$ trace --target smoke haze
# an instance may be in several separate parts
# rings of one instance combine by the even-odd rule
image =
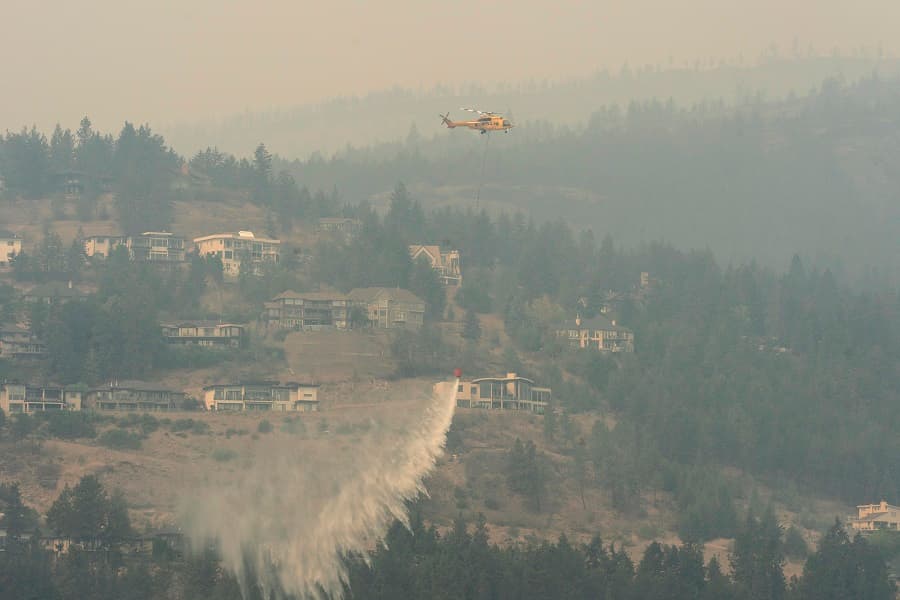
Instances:
[[[395,519],[407,524],[406,501],[425,491],[422,481],[442,451],[455,406],[456,384],[439,382],[430,393],[421,392],[399,412],[400,418],[372,422],[370,428],[355,442],[339,446],[333,438],[324,440],[322,451],[312,460],[309,444],[299,444],[296,438],[273,435],[248,460],[242,473],[215,484],[186,500],[184,526],[198,548],[210,542],[217,543],[225,566],[236,574],[246,592],[249,566],[266,592],[314,596],[320,591],[340,597],[345,576],[341,558],[347,553],[367,553]]]
[[[891,0],[798,0],[787,3],[774,0],[738,1],[689,0],[677,3],[654,0],[624,2],[564,0],[552,4],[533,0],[484,2],[426,3],[405,0],[377,3],[344,0],[322,3],[275,0],[266,3],[162,0],[151,5],[108,0],[47,4],[12,0],[3,4],[4,35],[0,37],[4,93],[0,95],[0,130],[34,123],[46,130],[58,121],[71,128],[87,113],[100,129],[117,129],[125,119],[159,124],[318,102],[328,97],[366,93],[398,85],[416,89],[442,83],[514,81],[581,76],[600,68],[650,64],[666,65],[740,57],[749,62],[774,45],[784,55],[814,51],[826,55],[836,48],[844,52],[900,53],[896,24],[900,22],[900,4]]]

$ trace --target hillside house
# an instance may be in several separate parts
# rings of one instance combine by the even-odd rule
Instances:
[[[337,329],[348,329],[350,325],[350,302],[348,296],[337,292],[301,292],[285,291],[266,303],[263,315],[266,325],[286,329],[300,330]]]
[[[110,235],[92,235],[84,238],[84,251],[86,256],[90,258],[95,257],[99,257],[103,258],[108,257],[115,248],[125,244],[126,236]]]
[[[237,232],[214,234],[196,238],[193,241],[200,255],[215,255],[219,257],[223,265],[223,272],[227,277],[237,277],[243,269],[248,269],[250,273],[259,274],[263,264],[277,264],[280,259],[280,240],[257,237],[250,231],[242,231]]]
[[[858,511],[857,515],[848,517],[848,522],[852,529],[862,532],[868,532],[880,530],[885,530],[900,531],[900,507],[891,505],[883,500],[878,504],[860,505],[856,507]]]
[[[151,262],[155,263],[162,262],[168,263],[185,261],[185,239],[168,232],[144,232],[139,235],[128,236],[125,242],[132,260],[139,262]]]
[[[158,411],[181,410],[187,397],[184,392],[162,386],[150,384],[138,381],[128,381],[120,382],[116,381],[100,387],[96,387],[86,391],[83,407],[98,410]]]
[[[37,285],[22,295],[23,299],[28,302],[42,302],[46,304],[56,304],[71,301],[84,301],[91,295],[74,287],[71,281],[65,283],[56,281]]]
[[[84,239],[85,255],[89,257],[108,257],[116,247],[125,246],[131,259],[138,262],[173,263],[185,261],[185,239],[168,232],[145,232],[138,235],[128,236],[96,235]]]
[[[167,343],[175,345],[193,345],[205,347],[232,348],[240,347],[244,336],[244,325],[206,320],[171,322],[161,324],[162,334]]]
[[[459,250],[442,250],[438,245],[409,245],[409,252],[411,257],[414,262],[424,257],[438,274],[442,284],[456,286],[461,285],[461,275],[459,254]]]
[[[20,235],[7,230],[0,230],[0,265],[8,265],[14,257],[22,252],[22,238]]]
[[[207,385],[203,389],[203,396],[206,409],[212,411],[255,411],[295,412],[314,412],[319,410],[318,384],[292,382],[280,383],[270,381]]]
[[[360,233],[362,229],[362,223],[359,219],[338,217],[336,218],[326,217],[328,218],[319,218],[316,227],[316,232],[321,233],[338,233],[348,237],[353,237]]]
[[[63,197],[66,200],[72,201],[80,199],[88,186],[89,181],[89,177],[86,173],[75,170],[63,170],[53,174],[50,178],[54,186]]]
[[[551,399],[552,393],[550,388],[534,386],[534,381],[520,376],[515,373],[509,373],[504,377],[490,377],[475,379],[468,381],[460,381],[457,388],[457,406],[465,408],[475,408],[505,410],[524,410],[543,415]]]
[[[424,322],[425,302],[408,290],[397,288],[391,288],[372,287],[354,289],[347,295],[352,306],[358,306],[364,309],[371,325],[377,328],[391,329],[396,328],[405,328],[418,329]]]
[[[601,351],[618,353],[622,352],[629,353],[634,351],[634,334],[630,329],[617,325],[616,320],[611,320],[601,315],[586,319],[582,319],[579,315],[573,320],[566,320],[561,328],[556,331],[557,337],[565,339],[570,346],[580,348],[593,348]]]
[[[27,413],[58,410],[82,410],[83,392],[69,387],[5,382],[0,385],[0,408],[6,413]]]
[[[46,355],[46,345],[32,334],[31,330],[14,324],[8,324],[4,325],[0,325],[0,357],[5,358],[41,358]]]

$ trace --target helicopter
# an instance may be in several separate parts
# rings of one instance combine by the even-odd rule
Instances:
[[[460,108],[463,110],[479,114],[478,118],[473,120],[453,121],[449,119],[449,112],[444,115],[440,115],[443,123],[449,128],[464,127],[478,131],[482,134],[492,131],[503,131],[507,133],[515,125],[498,113],[482,111],[470,108]]]

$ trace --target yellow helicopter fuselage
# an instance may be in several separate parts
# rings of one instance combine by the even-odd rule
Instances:
[[[445,118],[444,122],[448,128],[465,127],[470,129],[477,130],[483,133],[490,131],[508,131],[515,126],[509,121],[498,115],[492,115],[490,116],[484,116],[478,119],[473,120],[453,121]]]

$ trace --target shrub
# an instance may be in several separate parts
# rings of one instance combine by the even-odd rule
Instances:
[[[93,423],[89,415],[83,412],[67,411],[60,411],[49,414],[47,430],[50,436],[65,439],[88,438],[92,439],[96,437],[96,431]]]
[[[807,544],[800,530],[794,526],[790,526],[784,533],[784,552],[789,558],[800,559],[806,558],[809,551]]]
[[[10,431],[14,439],[19,440],[23,439],[35,431],[38,425],[37,420],[27,414],[16,414],[10,426]]]
[[[141,437],[137,434],[124,429],[110,429],[101,434],[98,441],[102,445],[112,449],[130,449],[135,450],[141,448]]]
[[[219,462],[227,462],[232,460],[237,457],[237,452],[231,449],[225,448],[217,448],[213,450],[211,455],[213,459]]]
[[[304,423],[299,418],[293,417],[289,417],[285,419],[280,428],[281,432],[297,435],[304,434],[306,430]]]
[[[207,423],[189,418],[184,419],[179,419],[172,422],[170,428],[172,432],[190,432],[199,435],[209,433],[210,427]]]
[[[268,433],[272,432],[273,428],[272,424],[267,420],[263,420],[258,423],[257,431],[260,433]]]

